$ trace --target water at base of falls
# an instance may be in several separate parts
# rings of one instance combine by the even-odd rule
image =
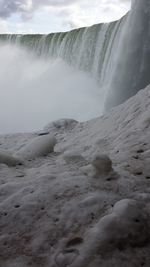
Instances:
[[[119,21],[106,24],[94,25],[88,28],[83,28],[64,33],[60,33],[45,35],[0,35],[0,40],[1,44],[0,51],[0,59],[3,63],[3,69],[0,69],[0,88],[1,92],[0,107],[0,133],[5,132],[28,131],[41,128],[46,123],[53,120],[66,117],[84,121],[101,115],[104,107],[105,99],[107,93],[106,89],[110,80],[116,54],[112,53],[116,48],[121,30],[124,24],[124,18]]]
[[[51,121],[61,118],[73,118],[80,121],[84,121],[98,116],[102,113],[104,100],[104,94],[99,89],[95,81],[86,73],[82,71],[78,71],[59,58],[52,60],[40,59],[36,57],[33,54],[12,45],[4,45],[0,47],[0,62],[4,62],[0,70],[0,134],[18,132],[24,132],[42,129],[44,125]]]
[[[118,21],[104,24],[99,24],[86,28],[82,28],[63,33],[53,33],[46,35],[39,34],[35,35],[0,35],[0,43],[4,45],[0,47],[0,61],[3,62],[3,68],[0,69],[0,88],[1,92],[0,105],[0,133],[5,132],[28,131],[38,129],[48,122],[62,117],[73,118],[82,121],[101,115],[104,107],[108,110],[113,107],[122,103],[150,83],[149,67],[150,65],[150,15],[149,0],[133,0],[131,11]]]

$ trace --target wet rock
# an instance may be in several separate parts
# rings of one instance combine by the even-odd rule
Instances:
[[[75,237],[71,239],[67,242],[66,247],[70,247],[78,245],[82,243],[83,243],[83,239],[80,237]]]

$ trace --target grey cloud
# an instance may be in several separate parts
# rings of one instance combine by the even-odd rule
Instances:
[[[35,10],[41,7],[47,6],[48,7],[58,7],[56,8],[66,7],[76,3],[80,3],[84,0],[0,0],[0,17],[2,18],[6,18],[11,16],[12,14],[17,13],[21,15],[22,17],[23,18],[27,18],[25,19],[31,18]],[[116,4],[123,2],[128,2],[131,0],[113,0],[113,3]],[[112,0],[106,0],[106,3],[110,2],[111,4]],[[100,1],[102,0],[98,0]]]
[[[67,6],[77,2],[79,2],[79,0],[0,0],[0,17],[4,18],[7,17],[11,16],[14,13],[23,13],[34,12],[38,7],[43,6],[47,6],[58,7]]]

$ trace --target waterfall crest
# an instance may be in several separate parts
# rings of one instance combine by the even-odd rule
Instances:
[[[94,25],[90,27],[73,30],[69,32],[61,33],[56,33],[45,35],[0,35],[0,43],[6,43],[13,44],[19,46],[29,49],[38,55],[38,57],[43,57],[52,59],[61,58],[74,67],[79,70],[85,71],[89,73],[97,82],[100,88],[105,85],[109,82],[114,64],[115,59],[117,52],[117,48],[119,40],[119,37],[126,20],[126,16],[119,20],[111,23]]]

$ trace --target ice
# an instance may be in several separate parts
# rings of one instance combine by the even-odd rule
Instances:
[[[6,164],[8,166],[12,166],[21,165],[24,163],[18,158],[14,157],[7,151],[2,150],[2,152],[0,149],[0,164]]]
[[[34,138],[26,145],[21,148],[15,155],[15,156],[20,157],[24,159],[30,160],[33,159],[38,158],[36,157],[46,156],[50,153],[54,151],[54,147],[56,143],[57,142],[55,136],[54,138],[51,134],[47,134],[49,135],[46,135]]]
[[[0,267],[10,267],[14,266],[21,267],[98,267],[119,267],[150,266],[150,187],[149,171],[150,155],[150,126],[147,113],[150,112],[150,88],[149,86],[123,104],[113,109],[103,116],[83,123],[67,124],[63,121],[52,123],[45,131],[26,134],[0,135],[0,144],[2,159],[0,166]],[[104,167],[107,160],[109,167],[105,173],[100,172],[97,178],[93,178],[93,160],[96,155],[100,156],[105,155],[99,166]],[[23,165],[9,164],[14,158],[15,154],[19,159],[19,163],[23,158]]]

